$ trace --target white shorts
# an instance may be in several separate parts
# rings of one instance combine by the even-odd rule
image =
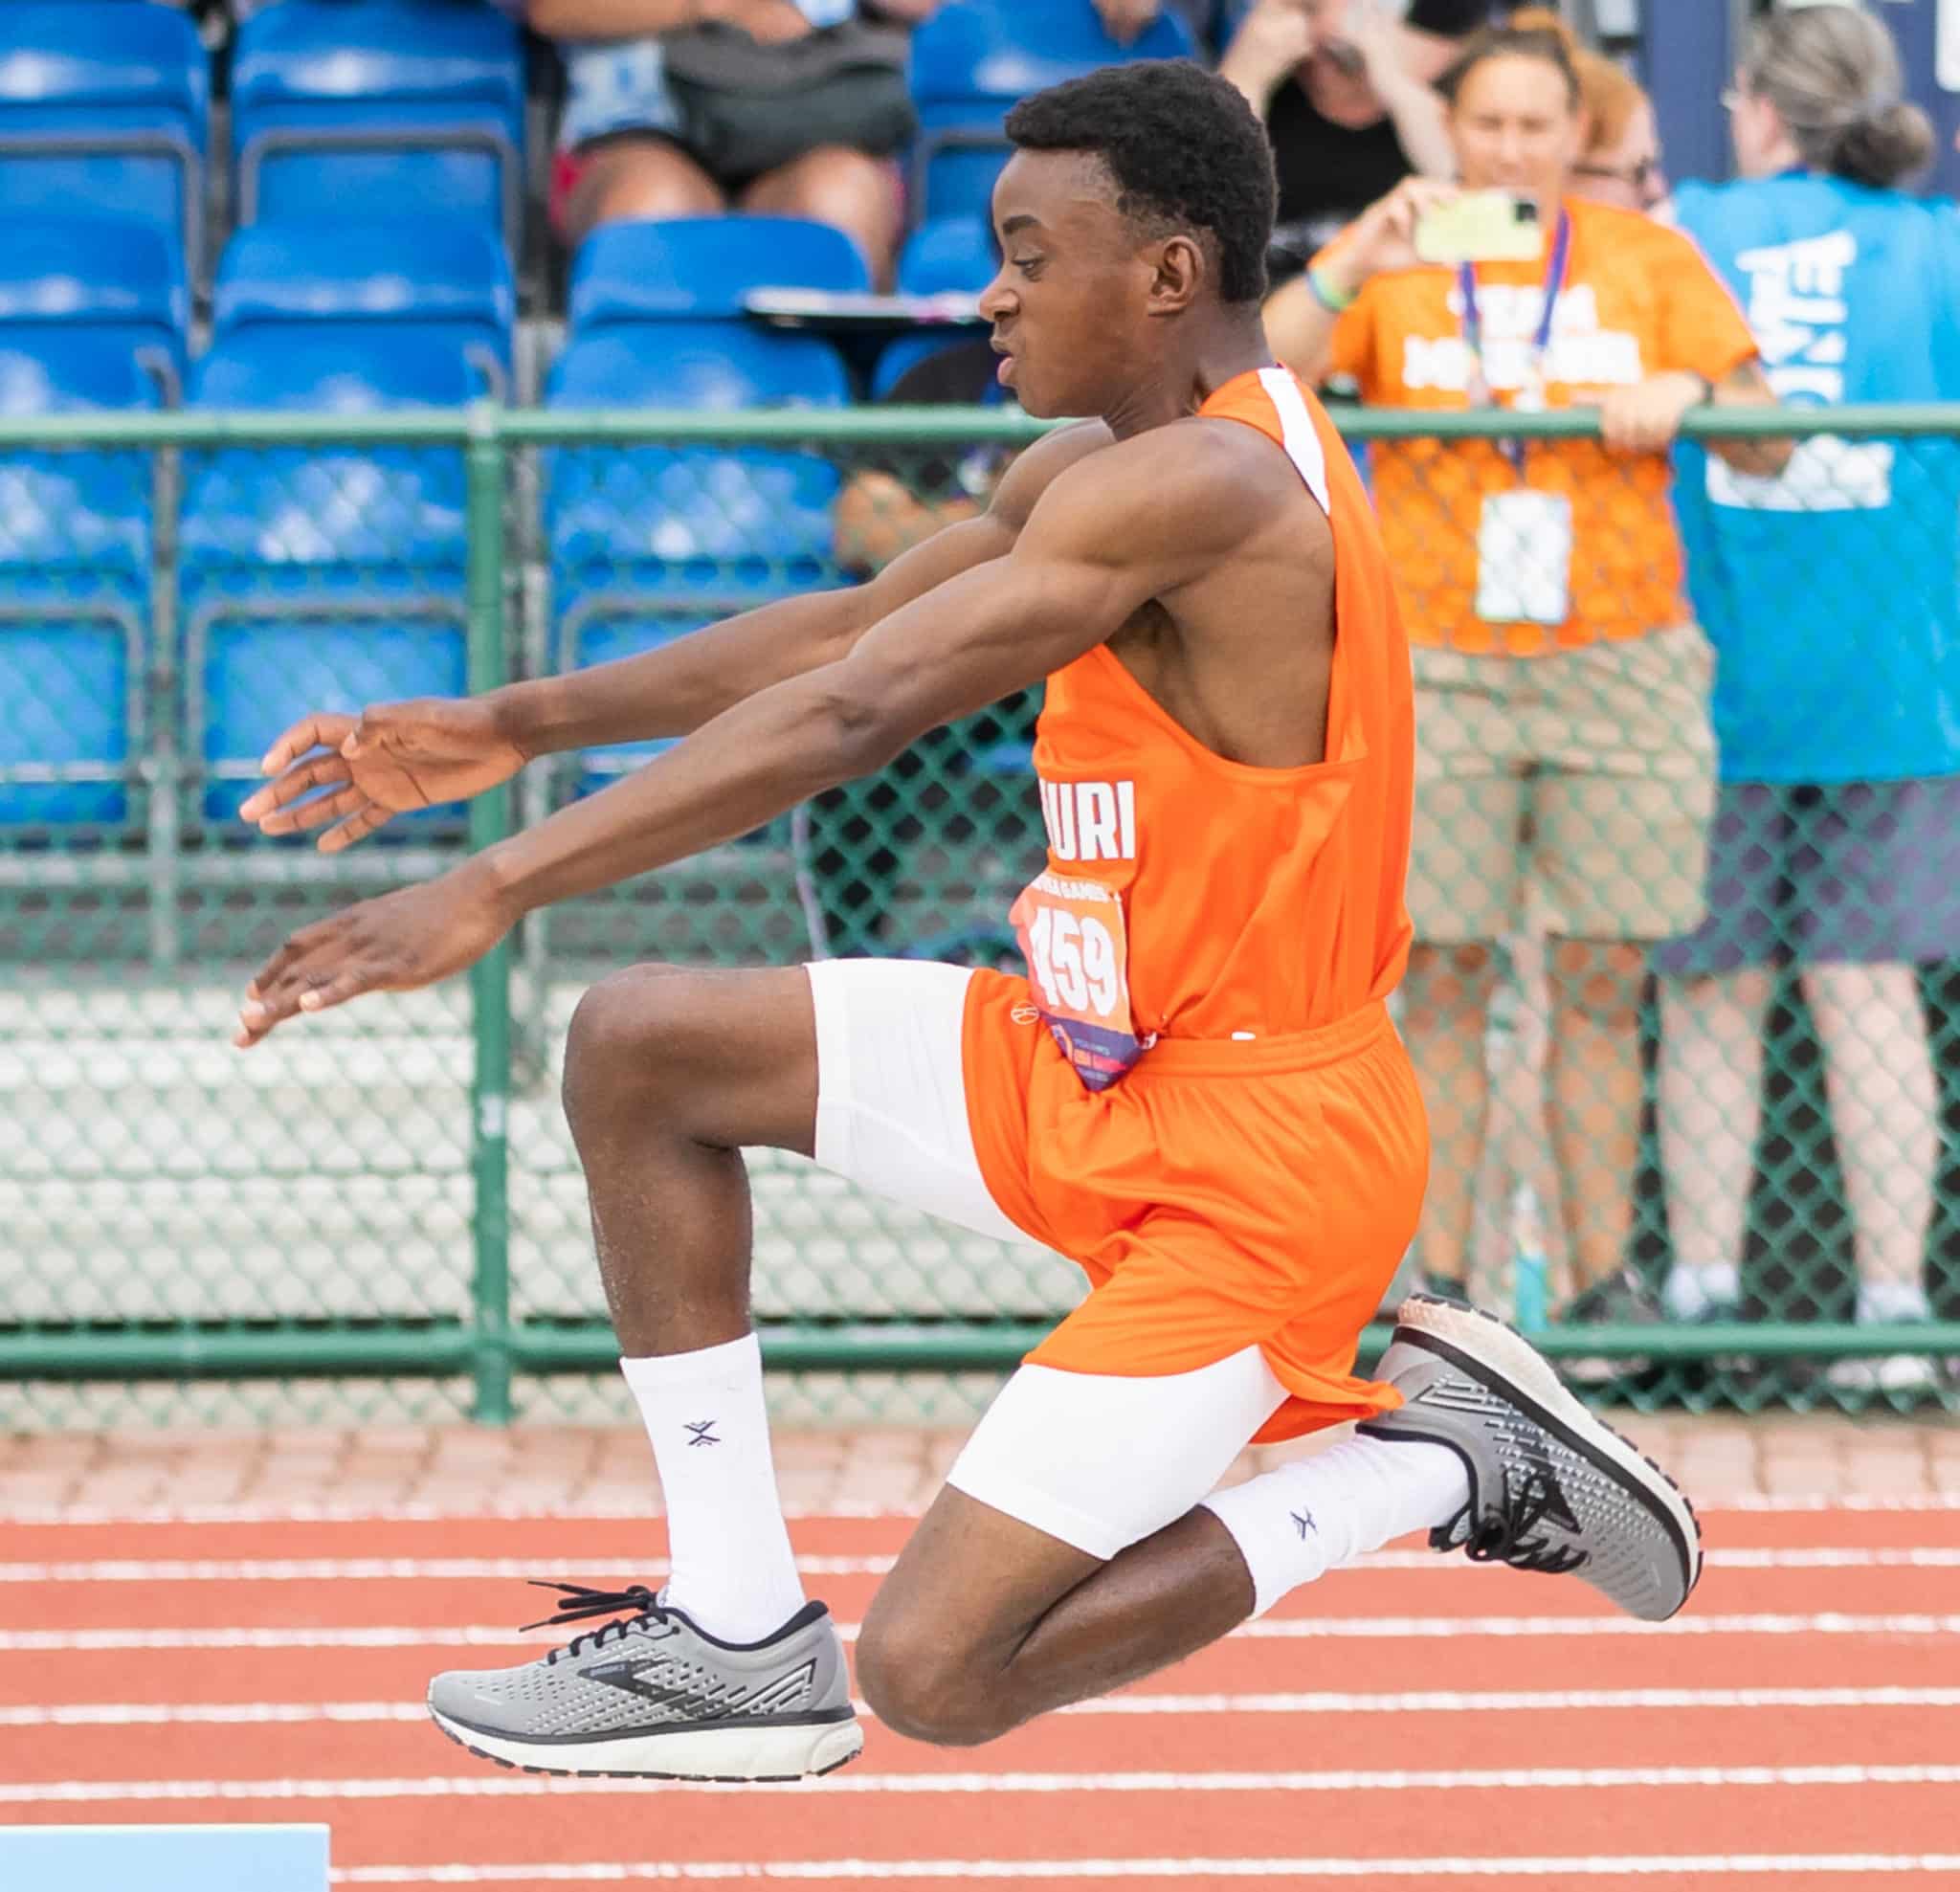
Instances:
[[[954,1488],[1092,1556],[1106,1558],[1180,1518],[1203,1500],[1287,1394],[1258,1348],[1250,1347],[1192,1372],[1123,1377],[1062,1371],[1042,1366],[1020,1367],[979,1423],[947,1478]],[[816,1161],[863,1188],[980,1234],[1020,1243],[1030,1239],[996,1206],[982,1176],[968,1116],[961,1047],[969,968],[897,959],[848,959],[810,963],[817,1053]]]

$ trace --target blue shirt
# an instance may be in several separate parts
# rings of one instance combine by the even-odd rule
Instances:
[[[1682,444],[1676,491],[1691,595],[1718,654],[1713,711],[1725,781],[1827,782],[1960,773],[1960,442],[1945,437],[1849,439],[1827,435],[1801,440],[1787,470],[1774,479],[1739,474],[1694,443]],[[1777,396],[1788,405],[1960,400],[1960,210],[1828,176],[1793,173],[1721,185],[1682,184],[1674,201],[1679,225],[1699,243],[1743,304]]]

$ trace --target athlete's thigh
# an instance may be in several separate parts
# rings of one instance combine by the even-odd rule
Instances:
[[[1210,1493],[1286,1393],[1255,1346],[1204,1366],[1178,1373],[1089,1373],[1024,1364],[982,1418],[877,1601],[873,1618],[880,1629],[922,1617],[942,1625],[945,1636],[973,1654],[1015,1646],[1036,1620],[1102,1564],[1186,1515]]]
[[[892,959],[844,959],[813,963],[804,969],[813,1007],[816,1073],[814,1156],[819,1165],[880,1195],[1000,1240],[1022,1241],[1028,1235],[996,1203],[983,1173],[972,1128],[973,1098],[980,1093],[1025,1112],[1024,1085],[1002,1062],[981,1074],[968,1068],[984,1038],[969,1043],[965,1022],[970,968],[927,962]]]

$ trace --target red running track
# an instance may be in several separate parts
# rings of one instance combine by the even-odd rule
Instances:
[[[1948,1508],[1715,1512],[1706,1519],[1711,1566],[1689,1614],[1659,1631],[1626,1623],[1582,1584],[1476,1569],[1405,1546],[1297,1594],[1270,1619],[1110,1702],[1047,1719],[982,1750],[933,1751],[870,1725],[860,1761],[827,1781],[767,1789],[540,1780],[482,1764],[437,1734],[419,1707],[432,1670],[512,1661],[548,1639],[508,1630],[538,1608],[523,1573],[611,1581],[657,1571],[659,1527],[629,1519],[119,1521],[9,1525],[0,1570],[0,1823],[327,1820],[338,1886],[484,1884],[528,1892],[570,1884],[758,1881],[810,1885],[1138,1884],[1542,1883],[1578,1888],[1960,1885],[1960,1499]],[[813,1519],[793,1527],[811,1589],[854,1625],[909,1525],[899,1519]]]

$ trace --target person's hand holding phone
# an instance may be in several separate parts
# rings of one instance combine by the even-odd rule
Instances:
[[[1424,261],[1416,247],[1416,228],[1425,215],[1454,202],[1464,193],[1454,182],[1411,175],[1368,209],[1334,244],[1315,271],[1331,290],[1349,299],[1376,274],[1418,267]]]

